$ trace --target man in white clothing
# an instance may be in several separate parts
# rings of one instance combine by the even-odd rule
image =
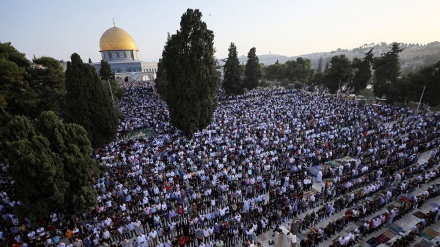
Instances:
[[[138,237],[137,239],[140,246],[141,247],[145,247],[147,246],[146,241],[146,240],[145,236],[142,232]]]

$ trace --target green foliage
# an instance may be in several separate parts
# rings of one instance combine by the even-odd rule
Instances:
[[[326,83],[326,78],[324,74],[319,72],[317,73],[315,73],[312,79],[312,84],[315,85],[325,85]]]
[[[164,71],[162,59],[159,59],[158,65],[157,74],[155,81],[157,92],[166,102],[167,100],[166,96],[167,82],[166,75],[166,71]]]
[[[286,87],[290,84],[288,80],[286,79],[285,79],[281,81],[280,86],[285,87]]]
[[[387,95],[387,103],[392,104],[395,102],[403,102],[405,99],[405,86],[402,80],[398,80],[392,84],[389,85]]]
[[[25,56],[25,54],[19,52],[12,46],[10,42],[2,43],[0,41],[0,58],[10,61],[17,65],[18,67],[23,68],[27,68],[30,66],[30,62]]]
[[[260,87],[267,88],[267,87],[271,87],[272,85],[269,81],[265,80],[264,80],[260,82]]]
[[[360,90],[359,93],[361,95],[367,99],[374,99],[374,94],[372,90],[370,89],[365,88],[365,89]]]
[[[355,94],[359,93],[362,89],[365,89],[371,77],[371,66],[373,59],[373,55],[372,53],[373,49],[371,49],[365,56],[363,60],[358,59],[358,58],[353,59],[352,63],[352,67],[356,70],[355,71],[354,77],[351,83],[349,83],[349,86],[352,87]]]
[[[275,64],[267,66],[263,68],[264,73],[264,77],[265,79],[273,81],[277,80],[281,80],[283,79],[282,75],[283,75],[282,69],[283,71],[283,65],[278,63],[275,63]]]
[[[91,158],[92,150],[91,144],[87,137],[87,132],[79,125],[62,123],[53,112],[42,112],[34,127],[27,118],[20,116],[14,116],[1,133],[3,144],[3,153],[9,164],[8,173],[14,181],[13,185],[19,199],[22,203],[21,211],[35,217],[47,216],[51,212],[61,207],[77,213],[89,212],[97,204],[96,193],[90,185],[95,177],[102,175],[97,162]]]
[[[304,88],[304,84],[298,81],[295,81],[297,82],[293,82],[295,83],[293,84],[295,89],[303,89]]]
[[[264,74],[264,78],[268,80],[276,80],[281,81],[286,80],[292,83],[296,81],[299,81],[304,83],[309,81],[312,74],[311,61],[300,57],[293,61],[288,61],[284,64],[280,64],[278,63],[264,67],[263,70]]]
[[[33,63],[29,70],[29,85],[35,93],[34,109],[29,116],[35,118],[43,111],[49,111],[62,112],[65,106],[64,98],[66,93],[65,88],[65,76],[63,68],[60,62],[52,57],[42,57],[33,59]]]
[[[323,71],[323,59],[321,56],[318,61],[317,71],[318,73],[322,73]]]
[[[290,90],[295,88],[295,85],[293,84],[289,84],[285,86],[285,90],[286,89]]]
[[[353,74],[352,73],[352,69],[350,61],[345,55],[338,55],[340,56],[335,56],[331,58],[330,62],[331,66],[327,71],[326,76],[326,85],[330,92],[334,94],[338,91],[340,85],[341,87],[352,78]]]
[[[29,106],[28,99],[33,97],[28,97],[33,93],[28,93],[31,91],[25,80],[27,76],[26,70],[30,67],[30,62],[26,59],[25,55],[19,52],[9,43],[0,43],[0,94],[1,102],[0,106],[2,110],[2,113],[16,113],[27,114],[27,107]]]
[[[9,174],[14,181],[13,185],[25,211],[35,217],[42,216],[46,216],[54,209],[63,205],[64,201],[63,195],[67,187],[67,183],[64,178],[62,171],[62,166],[55,154],[51,151],[49,141],[41,135],[35,135],[27,139],[21,139],[7,144],[4,151],[9,163]]]
[[[440,67],[440,61],[436,62],[438,63],[423,68],[419,71],[415,73],[408,75],[405,82],[406,90],[408,98],[413,101],[418,102],[422,93],[423,89],[426,86],[421,103],[426,103],[433,107],[434,106],[439,106],[440,104]]]
[[[382,97],[383,95],[387,95],[392,92],[388,91],[394,87],[393,92],[397,92],[395,88],[392,84],[397,82],[398,78],[400,74],[400,69],[399,54],[404,50],[401,48],[399,43],[393,43],[389,52],[381,54],[381,56],[373,58],[374,80],[373,88],[374,94],[378,97]]]
[[[246,88],[250,90],[256,88],[258,85],[259,80],[261,77],[261,72],[259,62],[259,60],[256,54],[256,48],[254,47],[252,48],[251,48],[248,54],[248,58],[245,69],[244,78],[244,84]]]
[[[222,85],[224,89],[226,94],[231,95],[238,95],[244,93],[244,86],[241,72],[240,65],[237,54],[236,46],[231,42],[229,49],[229,54],[224,66],[224,79]]]
[[[330,64],[329,60],[328,62],[327,60],[324,70],[324,74],[327,74]]]
[[[83,63],[79,55],[75,53],[71,57],[71,62],[68,61],[66,73],[66,106],[65,113],[67,122],[76,123],[84,127],[88,133],[88,137],[94,147],[101,147],[110,142],[116,135],[118,120],[108,93],[93,67]]]
[[[26,118],[22,116],[17,116],[10,119],[10,120],[7,124],[6,128],[2,129],[1,133],[2,141],[3,143],[11,142],[22,139],[27,139],[35,135],[35,131],[30,121]]]
[[[0,43],[0,107],[5,115],[11,114],[12,115],[18,114],[27,116],[31,118],[36,118],[42,111],[49,110],[60,112],[63,108],[64,94],[64,71],[59,61],[49,57],[34,58],[32,63],[26,59],[25,55],[19,52],[9,43]]]
[[[298,81],[301,82],[307,82],[308,79],[311,73],[311,63],[309,59],[304,59],[300,57],[295,60],[297,61],[288,61],[285,63],[286,67],[285,71],[286,75],[285,76],[292,82]]]
[[[100,76],[102,80],[108,81],[111,80],[115,80],[115,76],[114,71],[112,71],[110,64],[105,60],[101,60],[101,67],[99,71],[99,76]]]
[[[158,88],[161,94],[165,91],[165,97],[169,110],[172,124],[189,136],[196,131],[207,127],[211,122],[213,113],[217,107],[217,100],[216,95],[218,87],[218,75],[215,69],[215,61],[214,54],[215,50],[213,45],[214,35],[212,31],[208,29],[206,23],[201,20],[203,14],[198,10],[188,9],[182,16],[180,24],[180,30],[175,34],[168,38],[162,54],[161,66],[162,70],[161,75],[158,79]]]
[[[110,86],[113,93],[114,99],[115,97],[115,102],[119,101],[122,98],[123,94],[123,90],[120,84],[115,80],[111,80],[110,82]],[[109,87],[107,82],[106,85],[103,87],[107,88]]]

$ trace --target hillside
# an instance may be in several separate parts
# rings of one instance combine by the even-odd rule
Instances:
[[[270,65],[276,63],[277,59],[281,63],[301,57],[310,59],[313,68],[317,68],[319,60],[322,56],[324,68],[326,61],[330,61],[331,57],[338,55],[345,54],[350,60],[356,57],[363,58],[365,53],[366,53],[373,48],[374,55],[377,56],[390,50],[390,44],[383,42],[375,44],[365,44],[357,48],[349,49],[351,50],[338,48],[337,50],[328,52],[320,52],[290,57],[276,54],[258,55],[260,62],[266,65]],[[402,73],[406,74],[410,72],[415,71],[424,66],[432,64],[440,60],[440,42],[436,41],[426,44],[403,44],[404,49],[400,56],[401,62]],[[239,62],[245,64],[247,60],[247,56],[239,56]],[[219,60],[220,65],[223,65],[223,61]]]

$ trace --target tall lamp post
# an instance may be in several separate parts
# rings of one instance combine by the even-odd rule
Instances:
[[[416,110],[416,114],[418,112],[421,102],[422,98],[423,98],[426,87],[426,86],[429,81],[425,82],[421,96],[419,100],[418,105]],[[435,68],[432,73],[432,78],[434,77],[436,73],[439,69],[440,68]]]
[[[337,97],[339,98],[340,89],[341,85],[341,77],[340,79],[337,93]]]
[[[107,79],[109,87],[111,94],[111,96],[113,104],[115,103],[113,94],[112,89],[110,82],[110,78],[108,81]]]
[[[421,102],[422,99],[425,91],[426,86],[428,82],[425,82],[421,96],[419,100],[418,105],[416,110],[416,114],[419,110],[419,109]]]

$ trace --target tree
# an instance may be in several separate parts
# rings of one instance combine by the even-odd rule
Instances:
[[[167,40],[162,56],[162,76],[157,81],[164,80],[165,92],[165,99],[168,106],[172,125],[184,132],[189,138],[196,131],[206,127],[210,124],[214,112],[217,107],[217,100],[216,95],[218,88],[218,75],[215,69],[215,61],[214,54],[215,50],[213,45],[214,35],[212,31],[208,29],[206,23],[201,20],[203,14],[198,10],[189,9],[181,16],[180,29]]]
[[[318,73],[322,73],[323,71],[323,59],[321,56],[318,61],[317,72]]]
[[[35,93],[34,108],[35,108],[29,117],[34,118],[38,117],[41,112],[46,111],[54,111],[60,113],[63,111],[65,104],[64,105],[65,93],[65,75],[64,70],[60,62],[53,58],[44,56],[39,58],[34,58],[31,66],[28,71],[30,77],[29,80],[29,85]]]
[[[324,69],[324,74],[327,74],[330,64],[330,61],[327,61]]]
[[[329,92],[335,94],[338,90],[340,85],[342,87],[346,82],[350,81],[350,80],[352,76],[352,70],[350,60],[344,55],[338,55],[340,56],[335,56],[331,58],[330,63],[331,65],[326,74],[326,86],[331,91]]]
[[[312,79],[312,84],[315,85],[325,85],[326,83],[326,79],[325,74],[317,72],[319,73],[315,73]]]
[[[123,91],[118,82],[116,82],[115,78],[115,74],[110,65],[106,60],[101,60],[101,66],[99,71],[99,75],[100,77],[103,81],[103,86],[108,92],[109,97],[112,97],[112,99],[116,98],[116,103],[122,97],[123,93]]]
[[[254,47],[252,48],[251,48],[248,54],[248,58],[245,69],[245,73],[244,84],[246,88],[250,90],[256,88],[258,85],[259,80],[261,77],[261,72],[259,64],[259,60],[256,54],[256,48]]]
[[[91,64],[92,64],[92,61],[89,57],[88,63]]]
[[[423,68],[417,72],[409,74],[406,80],[406,92],[408,97],[415,102],[419,101],[423,91],[423,88],[426,86],[421,102],[429,104],[431,106],[440,106],[440,97],[437,96],[440,94],[440,84],[438,83],[440,79],[440,61],[436,62],[438,63]]]
[[[355,70],[354,78],[353,79],[349,86],[352,87],[355,94],[358,94],[361,90],[366,88],[369,81],[370,81],[371,75],[371,66],[373,59],[373,55],[372,53],[373,49],[370,49],[370,51],[366,53],[364,58],[365,59],[361,60],[358,58],[354,58],[352,62],[352,66]]]
[[[76,123],[82,126],[86,129],[89,138],[92,143],[93,147],[101,147],[111,141],[116,135],[118,124],[118,120],[112,103],[104,87],[95,70],[92,66],[83,63],[79,55],[75,53],[71,56],[71,62],[67,62],[66,79],[66,106],[65,113],[67,122]]]
[[[222,85],[224,89],[226,94],[231,95],[244,94],[244,87],[243,83],[240,69],[240,65],[237,54],[236,46],[231,42],[229,49],[228,57],[224,65],[224,77]]]
[[[167,101],[166,94],[167,83],[166,76],[166,72],[164,71],[162,59],[159,59],[157,73],[155,81],[155,84],[157,89],[157,93],[166,101]]]
[[[268,80],[280,80],[282,79],[282,75],[283,65],[278,63],[274,63],[276,64],[269,65],[263,68],[264,72],[264,78]]]
[[[30,61],[26,59],[25,54],[19,52],[9,43],[0,43],[0,96],[1,102],[0,106],[1,108],[2,118],[10,114],[20,113],[21,114],[27,114],[32,104],[32,100],[35,96],[31,89],[29,87],[26,80],[28,76],[26,71],[30,68]]]
[[[99,76],[102,78],[100,79],[107,81],[116,79],[115,78],[114,70],[113,72],[110,65],[106,60],[101,60],[101,65],[99,73]]]
[[[374,94],[378,97],[389,94],[389,89],[393,83],[397,83],[400,73],[400,69],[399,54],[404,50],[401,48],[399,43],[393,43],[389,52],[381,54],[381,56],[373,58],[374,79],[373,88]]]
[[[0,43],[0,105],[2,114],[1,118],[3,122],[5,115],[23,115],[33,119],[39,116],[42,111],[52,110],[58,112],[62,111],[64,104],[65,85],[64,76],[64,71],[60,62],[53,58],[49,57],[34,57],[32,63],[26,59],[25,55],[19,52],[9,43]]]
[[[299,81],[304,83],[308,81],[310,77],[311,73],[311,62],[309,59],[305,59],[301,57],[300,57],[295,60],[286,62],[282,72],[283,76],[283,79],[287,79],[291,82]]]
[[[88,212],[97,204],[96,193],[91,186],[93,179],[101,174],[97,161],[91,158],[92,150],[90,142],[87,137],[87,133],[80,125],[62,123],[53,112],[43,112],[33,126],[27,118],[20,116],[14,116],[1,133],[3,141],[3,155],[7,158],[9,165],[8,173],[14,181],[13,185],[19,199],[22,203],[21,208],[24,214],[36,217],[43,217],[58,209],[65,209],[78,213]]]

